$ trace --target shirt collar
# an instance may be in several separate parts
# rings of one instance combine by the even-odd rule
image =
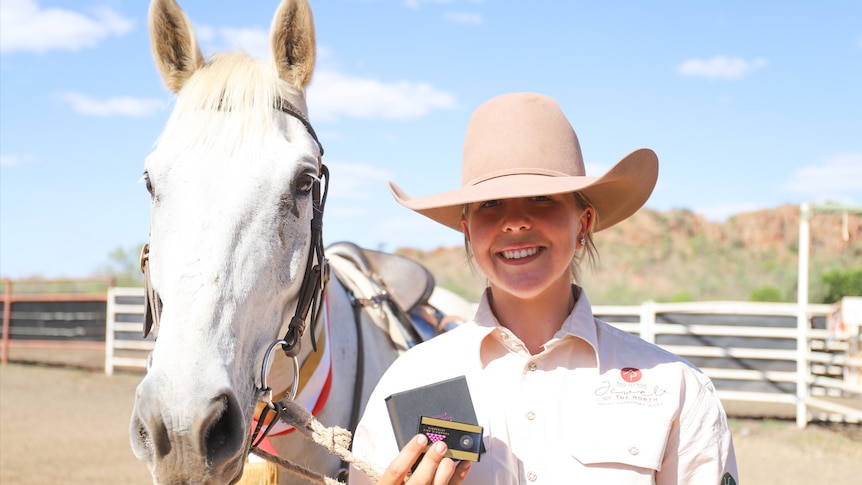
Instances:
[[[569,338],[579,338],[591,346],[595,354],[597,365],[600,361],[597,331],[592,309],[585,292],[582,288],[573,285],[573,289],[579,296],[572,311],[563,323],[560,329],[548,343],[550,345],[557,341]],[[492,310],[488,298],[488,289],[483,293],[473,322],[482,329],[476,334],[480,342],[489,337],[494,330],[501,327]],[[481,345],[477,345],[477,349],[481,349]]]

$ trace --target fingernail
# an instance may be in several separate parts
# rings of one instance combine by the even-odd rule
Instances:
[[[419,434],[416,439],[417,443],[420,445],[425,446],[427,443],[427,437],[423,434]]]
[[[436,452],[442,455],[446,452],[446,446],[444,442],[440,441],[438,441],[434,446]]]

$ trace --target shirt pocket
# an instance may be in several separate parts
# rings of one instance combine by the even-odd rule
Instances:
[[[660,470],[672,422],[662,419],[650,419],[612,418],[606,420],[600,419],[587,422],[581,426],[572,445],[572,456],[586,468],[606,468],[652,475]]]

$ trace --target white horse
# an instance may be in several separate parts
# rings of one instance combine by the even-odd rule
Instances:
[[[266,62],[229,52],[205,60],[186,16],[174,0],[153,0],[148,14],[155,62],[166,86],[176,94],[176,105],[154,150],[145,162],[145,179],[153,200],[149,254],[142,257],[157,338],[146,375],[138,387],[129,431],[133,452],[148,465],[156,484],[229,484],[240,479],[252,442],[253,419],[264,387],[272,387],[277,398],[287,394],[295,375],[291,360],[274,344],[282,334],[301,365],[297,402],[305,398],[324,424],[348,426],[361,409],[378,378],[404,347],[404,339],[393,341],[389,330],[362,320],[357,326],[351,299],[338,278],[330,278],[320,324],[303,333],[303,325],[320,306],[313,297],[320,285],[314,269],[327,273],[319,232],[327,175],[321,159],[322,149],[308,121],[304,90],[310,82],[315,62],[315,41],[312,14],[306,0],[283,0],[274,17],[271,32],[272,61]],[[272,437],[271,444],[280,456],[331,476],[339,469],[340,460],[295,432]],[[283,472],[281,483],[293,483],[294,476]]]

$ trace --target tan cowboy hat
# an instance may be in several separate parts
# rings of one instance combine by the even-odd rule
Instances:
[[[460,232],[464,204],[488,200],[579,192],[586,196],[598,214],[595,231],[605,229],[629,217],[647,201],[656,183],[658,171],[657,155],[651,150],[644,148],[631,152],[600,177],[586,176],[581,152],[577,136],[556,101],[548,96],[532,93],[512,93],[493,98],[477,107],[468,125],[463,150],[461,188],[423,197],[412,198],[393,182],[389,182],[390,191],[400,204]]]

